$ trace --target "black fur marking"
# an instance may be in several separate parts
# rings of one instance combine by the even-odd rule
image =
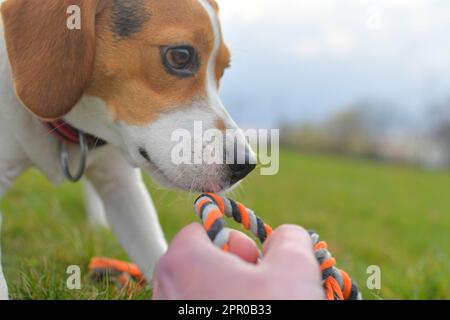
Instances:
[[[138,32],[144,24],[150,20],[150,13],[146,10],[145,5],[145,0],[112,0],[112,31],[116,34],[118,38],[125,39],[129,37],[134,33]]]

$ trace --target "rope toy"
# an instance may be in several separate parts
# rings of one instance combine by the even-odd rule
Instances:
[[[261,220],[252,210],[247,208],[239,202],[214,194],[207,193],[200,196],[194,203],[194,210],[197,215],[202,221],[205,229],[209,237],[214,244],[225,251],[229,250],[229,241],[230,233],[226,226],[224,216],[231,218],[248,230],[263,244],[272,233],[272,228]],[[322,274],[323,286],[325,290],[327,300],[361,300],[362,298],[357,286],[345,271],[336,268],[336,261],[328,250],[327,242],[321,241],[317,233],[309,231],[312,241],[316,259],[318,260]]]
[[[89,266],[90,274],[90,278],[95,282],[101,282],[106,280],[120,288],[127,288],[129,292],[134,289],[140,290],[144,287],[146,283],[144,278],[139,269],[136,265],[130,263],[103,257],[93,257],[90,262]]]
[[[238,223],[242,224],[245,229],[250,231],[263,244],[272,233],[272,228],[261,220],[252,210],[247,208],[239,202],[214,194],[202,194],[194,203],[194,210],[197,216],[201,219],[208,236],[215,245],[225,251],[229,251],[229,244],[230,233],[226,226],[224,216],[234,219]],[[323,286],[325,291],[327,300],[361,300],[362,298],[357,286],[351,279],[346,272],[335,267],[336,261],[328,250],[326,242],[320,240],[319,235],[314,232],[310,232],[316,259],[318,260],[322,273]],[[102,257],[93,257],[89,266],[92,279],[97,281],[106,278],[121,288],[127,288],[130,290],[142,289],[145,285],[145,280],[142,274],[136,265],[129,263]]]

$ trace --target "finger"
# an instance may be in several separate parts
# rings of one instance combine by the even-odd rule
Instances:
[[[208,246],[211,244],[211,240],[209,238],[202,225],[196,223],[192,223],[181,230],[175,237],[172,241],[170,246],[173,248],[183,247],[181,248],[189,249],[194,246],[195,247],[201,246],[202,247]]]
[[[300,227],[292,225],[285,225],[276,229],[268,239],[263,247],[264,257],[264,263],[269,264],[279,265],[284,267],[288,264],[301,264],[305,262],[315,262],[312,245],[312,242],[307,231]]]
[[[294,296],[310,299],[322,299],[324,296],[321,279],[321,274],[319,265],[314,255],[312,242],[309,233],[300,227],[291,225],[285,225],[275,230],[266,242],[264,246],[264,251],[265,255],[260,267],[270,272],[272,279],[275,279],[277,284],[280,285],[284,293],[289,292],[289,288],[294,289],[290,293]],[[299,288],[307,288],[307,296],[303,290],[298,291]]]
[[[217,254],[221,255],[221,251],[218,251],[207,235],[203,227],[199,224],[194,223],[184,228],[176,237],[172,242],[170,249],[171,252],[188,251],[203,252],[202,256],[207,259],[208,257],[211,259],[218,259]],[[229,245],[229,251],[243,260],[250,263],[256,263],[259,255],[257,247],[254,241],[243,233],[234,230],[230,230]],[[209,252],[209,255],[205,255],[205,252]]]
[[[164,286],[161,286],[159,282],[158,275],[156,272],[153,281],[153,289],[152,300],[167,300],[168,298],[167,294],[164,289]]]
[[[243,260],[250,263],[255,264],[257,263],[259,255],[258,248],[255,242],[249,237],[241,232],[233,230],[230,230],[229,247],[229,252],[239,257]]]

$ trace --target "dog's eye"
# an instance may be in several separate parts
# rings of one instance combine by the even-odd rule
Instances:
[[[167,51],[166,58],[171,67],[175,69],[184,69],[190,64],[191,58],[191,53],[188,49],[184,48],[179,48],[175,49],[170,49]]]
[[[198,56],[194,48],[187,46],[180,46],[178,47],[163,47],[161,50],[163,63],[167,70],[172,74],[183,77],[187,77],[192,75],[198,71],[199,65],[198,60]]]

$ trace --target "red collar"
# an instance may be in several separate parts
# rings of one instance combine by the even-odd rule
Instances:
[[[50,122],[44,122],[44,125],[48,128],[50,133],[56,137],[59,141],[79,145],[80,143],[79,137],[80,131],[61,119]],[[89,134],[86,134],[86,140],[90,149],[92,149],[103,146],[107,144],[107,142],[99,138]]]

